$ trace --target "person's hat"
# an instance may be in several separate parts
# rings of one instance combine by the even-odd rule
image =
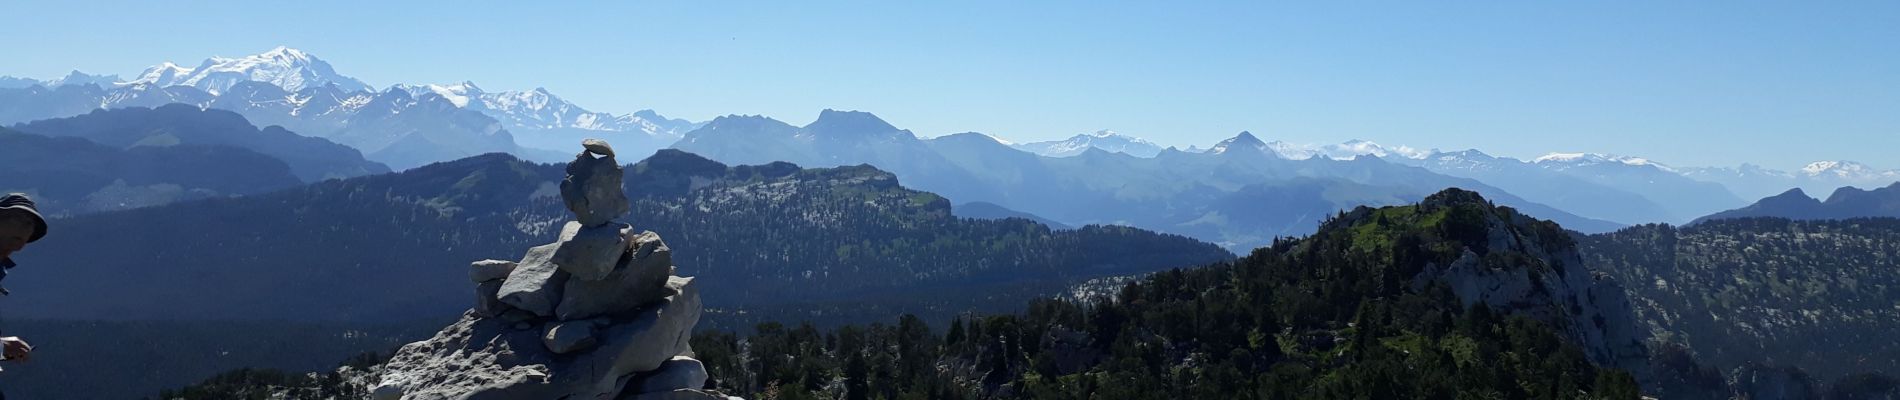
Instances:
[[[23,194],[13,193],[0,198],[0,211],[21,211],[32,217],[36,225],[35,231],[28,239],[29,243],[39,240],[46,235],[48,226],[43,216],[37,211],[35,203],[30,198]]]

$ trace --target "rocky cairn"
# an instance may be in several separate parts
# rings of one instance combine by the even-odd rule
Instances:
[[[583,142],[584,149],[568,167],[559,192],[577,220],[568,222],[554,243],[530,248],[520,261],[488,260],[474,262],[468,271],[476,292],[475,307],[431,338],[403,346],[384,367],[380,382],[372,391],[375,400],[518,399],[641,399],[735,399],[703,390],[709,375],[694,357],[688,339],[701,314],[701,302],[693,278],[675,276],[669,248],[656,233],[635,231],[631,225],[619,221],[631,208],[622,186],[623,172],[608,144],[594,138]]]

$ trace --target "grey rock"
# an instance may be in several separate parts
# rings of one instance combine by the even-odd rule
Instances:
[[[470,271],[470,277],[473,282],[479,283],[502,279],[504,279],[516,268],[517,263],[513,261],[491,259],[487,260],[477,261],[471,264]]]
[[[561,291],[569,276],[550,260],[560,245],[558,243],[531,248],[516,268],[507,277],[498,293],[499,299],[503,302],[539,316],[553,316],[556,304],[561,299]]]
[[[623,190],[623,171],[613,156],[595,157],[584,151],[566,167],[567,176],[560,185],[562,197],[568,209],[576,215],[576,219],[584,226],[597,226],[626,215],[630,209],[630,203]]]
[[[557,354],[565,354],[588,349],[597,344],[595,335],[597,327],[592,321],[569,321],[550,323],[546,333],[543,337],[543,341],[547,348]]]
[[[503,284],[502,280],[497,279],[479,283],[476,288],[476,301],[474,309],[477,314],[483,317],[498,317],[515,308],[499,300],[499,292]]]
[[[383,367],[382,383],[405,388],[405,398],[412,400],[458,399],[621,399],[626,377],[657,368],[685,350],[685,342],[700,316],[702,304],[692,278],[670,278],[668,285],[677,294],[619,319],[613,324],[595,332],[596,346],[591,350],[559,355],[546,350],[544,331],[538,329],[522,330],[510,329],[510,322],[468,314],[428,339],[403,346]],[[725,398],[721,397],[678,397],[683,398]],[[592,324],[592,320],[574,322]]]
[[[631,254],[623,258],[606,276],[598,280],[569,279],[566,283],[555,316],[562,320],[574,320],[621,313],[658,301],[675,293],[667,289],[667,282],[673,270],[670,250],[657,234],[649,231],[640,233],[630,239]]]
[[[656,370],[644,373],[634,380],[628,392],[637,393],[647,393],[664,392],[685,389],[703,389],[710,376],[702,363],[694,358],[676,356],[665,362]]]
[[[578,222],[567,222],[559,236],[560,247],[555,253],[552,260],[559,267],[580,280],[599,280],[608,276],[622,257],[629,249],[629,243],[633,231],[631,226],[623,223],[609,223],[598,226],[586,227]]]
[[[582,140],[582,145],[587,152],[611,157],[616,155],[608,143],[600,139],[590,138]]]
[[[371,390],[371,399],[376,400],[400,400],[404,393],[401,387],[390,385],[380,385]]]
[[[597,367],[630,373],[657,369],[661,364],[684,351],[688,346],[692,327],[697,324],[701,311],[701,299],[692,278],[671,277],[666,284],[668,289],[678,294],[669,297],[654,305],[635,312],[631,321],[611,326],[603,332],[601,336],[615,338],[613,342],[604,341],[596,353],[608,352],[614,356],[598,360],[611,362]]]

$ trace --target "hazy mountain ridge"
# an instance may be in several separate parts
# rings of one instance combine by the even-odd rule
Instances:
[[[95,110],[80,116],[42,120],[15,125],[14,129],[24,132],[53,137],[76,137],[116,148],[164,147],[178,145],[213,145],[243,148],[276,158],[289,166],[298,179],[308,182],[390,172],[383,164],[366,160],[356,149],[334,143],[325,139],[301,135],[277,126],[256,127],[243,117],[230,111],[201,109],[187,104],[167,104],[155,108],[133,107]]]
[[[285,163],[273,157],[243,148],[223,145],[187,144],[123,147],[107,146],[76,137],[47,137],[0,128],[0,159],[8,160],[7,173],[0,176],[0,192],[22,192],[34,197],[43,213],[54,217],[153,206],[197,199],[253,194],[297,186],[302,183]]]
[[[73,318],[242,319],[296,318],[308,321],[403,321],[467,308],[465,288],[421,285],[465,274],[461,266],[472,260],[502,257],[552,235],[552,222],[561,211],[552,189],[561,177],[560,166],[528,163],[503,155],[486,155],[398,173],[322,182],[302,188],[240,198],[208,200],[126,211],[93,214],[56,221],[68,233],[47,239],[19,258],[24,265],[45,264],[55,254],[65,268],[38,270],[34,278],[17,281],[11,302],[25,311],[12,316]],[[1098,226],[1058,232],[1024,220],[985,221],[956,218],[943,198],[902,188],[890,174],[867,167],[806,170],[791,164],[729,167],[685,153],[668,151],[630,167],[626,185],[636,202],[630,222],[643,229],[667,230],[678,251],[675,257],[723,295],[707,300],[713,306],[780,305],[793,292],[805,301],[827,301],[942,287],[962,288],[1046,286],[1051,293],[1075,281],[1222,260],[1232,255],[1206,243],[1127,228]],[[328,256],[281,258],[306,251],[314,244]],[[216,235],[167,235],[187,227]],[[100,245],[121,250],[111,252],[83,251]],[[1009,296],[1032,296],[1040,292],[1011,290]],[[685,250],[702,242],[706,250]]]
[[[984,202],[1048,218],[1068,225],[1119,224],[1189,235],[1243,251],[1279,237],[1309,233],[1324,216],[1360,205],[1392,205],[1416,200],[1447,187],[1470,188],[1537,215],[1553,216],[1578,229],[1599,233],[1621,227],[1613,223],[1583,218],[1525,200],[1478,181],[1447,176],[1370,157],[1341,160],[1319,157],[1302,160],[1283,159],[1256,137],[1244,132],[1202,154],[1166,149],[1149,158],[1088,147],[1069,157],[1045,157],[1020,150],[990,136],[970,132],[923,140],[868,113],[827,110],[803,128],[761,116],[726,116],[689,133],[674,147],[719,160],[740,163],[786,160],[823,165],[873,165],[902,177],[907,184],[963,202]],[[1278,204],[1284,207],[1251,207],[1256,203]]]
[[[1694,225],[1714,220],[1759,217],[1773,217],[1797,220],[1821,220],[1878,217],[1900,217],[1900,183],[1894,183],[1882,188],[1865,190],[1849,186],[1836,189],[1823,201],[1809,196],[1801,188],[1791,189],[1779,195],[1768,197],[1745,207],[1720,212],[1696,219]]]

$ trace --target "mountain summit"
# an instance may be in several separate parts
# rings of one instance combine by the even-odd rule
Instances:
[[[333,84],[346,91],[368,91],[372,88],[360,80],[338,74],[329,63],[298,49],[280,46],[267,52],[236,58],[213,57],[205,60],[196,68],[186,68],[167,62],[148,68],[137,79],[119,84],[126,85],[150,85],[160,87],[179,85],[192,86],[217,95],[242,81],[257,81],[268,82],[292,92],[308,88]]]

